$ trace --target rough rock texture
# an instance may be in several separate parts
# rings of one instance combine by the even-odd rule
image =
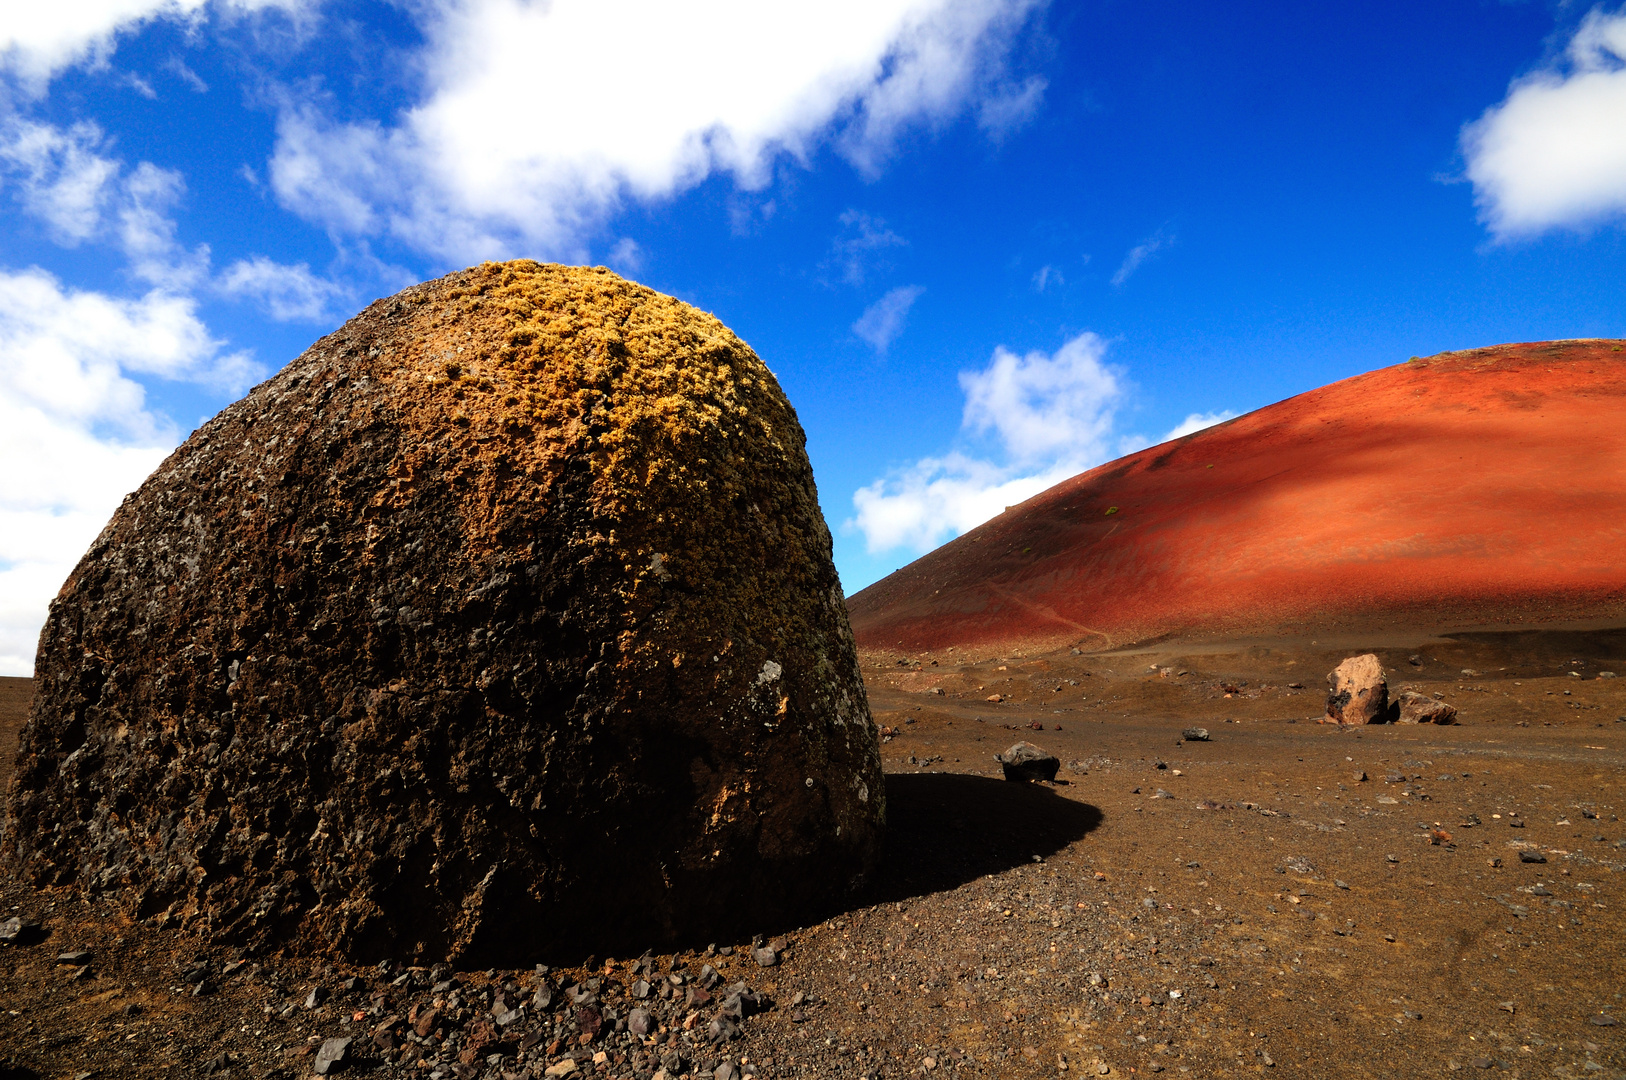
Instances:
[[[636,948],[771,921],[845,895],[874,863],[885,810],[876,740],[799,423],[773,376],[751,350],[716,319],[607,272],[523,263],[479,266],[380,300],[197,431],[117,512],[54,601],[37,656],[37,691],[8,800],[2,855],[30,881],[114,893],[132,914],[204,928],[230,941],[350,958],[517,962]]]
[[[1386,722],[1389,707],[1386,677],[1378,658],[1373,653],[1347,658],[1328,676],[1329,690],[1326,715],[1322,722],[1349,725],[1360,725]]]
[[[1059,758],[1031,743],[1022,741],[1013,745],[1001,755],[995,755],[995,760],[1001,763],[1006,781],[1027,781],[1036,780],[1053,782],[1060,766]]]
[[[1429,723],[1447,725],[1457,723],[1458,709],[1446,703],[1412,691],[1405,691],[1399,696],[1397,722],[1402,723]]]

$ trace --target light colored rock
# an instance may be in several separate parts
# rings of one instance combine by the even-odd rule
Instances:
[[[1360,725],[1385,722],[1388,710],[1388,693],[1385,673],[1376,655],[1370,653],[1347,658],[1328,676],[1329,690],[1326,715],[1322,722],[1346,725]]]
[[[1457,723],[1457,708],[1414,691],[1405,691],[1400,696],[1398,702],[1399,708],[1398,723],[1429,723],[1447,725]]]

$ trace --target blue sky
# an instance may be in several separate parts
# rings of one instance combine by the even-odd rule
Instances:
[[[850,593],[1048,484],[1127,451],[1408,356],[1514,340],[1624,335],[1621,215],[1626,209],[1626,19],[1618,8],[1536,3],[1308,4],[1043,3],[1039,0],[833,0],[812,4],[485,0],[79,0],[0,16],[0,675],[27,673],[47,601],[121,498],[191,429],[376,296],[488,257],[602,263],[717,314],[755,347],[780,378],[803,420],[842,579]]]

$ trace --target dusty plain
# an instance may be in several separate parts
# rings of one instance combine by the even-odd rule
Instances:
[[[1251,1075],[1613,1077],[1626,1075],[1626,798],[1626,677],[1626,630],[1581,629],[1250,641],[1138,647],[1106,653],[864,652],[863,665],[887,769],[890,818],[887,862],[862,901],[797,926],[743,926],[729,956],[696,951],[652,957],[655,973],[695,975],[706,962],[774,1001],[720,1048],[705,1040],[706,1008],[685,1031],[675,1002],[657,1041],[607,1030],[584,1045],[565,1019],[550,1040],[457,1064],[468,1023],[454,1017],[420,1040],[409,1066],[370,1040],[380,1021],[431,1002],[428,989],[391,991],[371,970],[346,971],[264,956],[225,973],[233,951],[162,928],[129,923],[74,898],[0,885],[0,912],[39,918],[45,938],[0,949],[0,1077],[306,1076],[324,1038],[354,1037],[347,1072],[383,1076],[652,1076],[675,1051],[690,1074],[724,1067],[768,1077]],[[1347,654],[1371,648],[1383,659],[1393,692],[1409,686],[1458,706],[1458,726],[1320,726],[1326,673]],[[1055,785],[1006,783],[991,756],[1021,738],[1046,747],[1065,763]],[[599,997],[626,1010],[632,958],[578,957],[566,975],[603,980]],[[27,680],[0,682],[5,769],[25,710]],[[538,976],[523,969],[460,974],[470,996],[506,980],[528,991]],[[778,965],[758,967],[746,946],[754,932],[784,944]],[[182,970],[203,958],[213,963],[213,994],[192,995]],[[91,950],[89,964],[57,963],[71,949]],[[333,996],[313,1009],[302,1005],[317,984]],[[1208,729],[1207,742],[1181,738],[1192,725]]]

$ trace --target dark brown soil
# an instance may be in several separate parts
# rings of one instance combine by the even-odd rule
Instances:
[[[1599,671],[1626,671],[1626,631],[1573,631],[1402,641],[1263,641],[1097,655],[990,656],[866,654],[863,659],[876,721],[894,732],[884,744],[890,818],[885,865],[862,906],[830,913],[815,925],[760,927],[788,941],[781,965],[760,969],[747,956],[657,955],[656,966],[710,964],[772,997],[775,1007],[742,1023],[743,1037],[715,1051],[700,1037],[710,1012],[657,1048],[613,1034],[578,1050],[581,1075],[648,1078],[670,1046],[695,1069],[730,1060],[766,1077],[1169,1075],[1440,1076],[1618,1076],[1626,1066],[1626,889],[1626,772],[1626,680],[1599,678]],[[208,944],[7,884],[0,902],[44,918],[52,936],[33,946],[0,948],[0,1076],[130,1077],[195,1072],[224,1051],[230,1076],[306,1075],[311,1036],[367,1035],[383,1015],[336,990],[339,978],[269,959],[222,980],[217,995],[190,997],[178,975]],[[1341,729],[1320,724],[1325,673],[1348,653],[1374,645],[1391,673],[1391,686],[1441,694],[1462,711],[1460,726]],[[1042,745],[1065,763],[1056,786],[1006,784],[991,756],[1021,738]],[[541,1046],[468,1075],[539,1074],[566,1053]],[[336,989],[334,1005],[275,1018],[316,980]],[[405,1069],[372,1057],[357,1069],[371,1075],[457,1076],[448,1065]],[[97,951],[81,982],[53,958],[78,945]],[[607,987],[632,981],[626,958],[592,960]],[[1180,739],[1194,723],[1211,732],[1206,743]]]

